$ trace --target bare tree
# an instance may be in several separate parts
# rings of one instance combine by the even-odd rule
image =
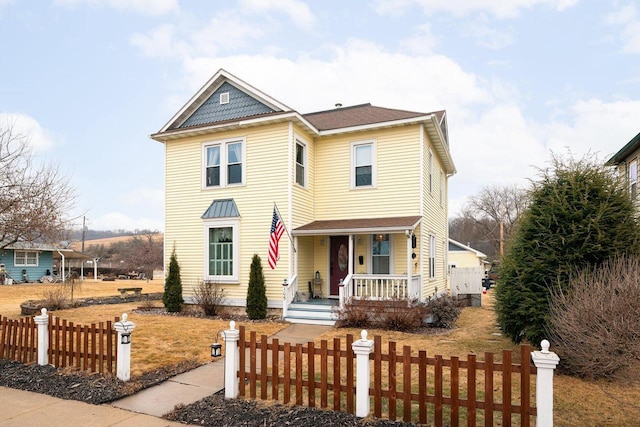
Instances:
[[[68,178],[62,175],[57,166],[51,163],[39,165],[35,163],[27,136],[14,131],[14,127],[11,123],[0,124],[0,249],[18,242],[44,241],[53,242],[58,241],[67,224],[67,215],[75,200],[75,196]]]
[[[484,187],[476,194],[470,196],[468,202],[463,208],[461,217],[452,219],[450,223],[450,234],[454,240],[458,240],[462,243],[473,242],[471,241],[490,243],[494,249],[493,253],[499,254],[500,240],[500,224],[502,220],[504,242],[507,241],[517,220],[527,207],[528,201],[527,191],[515,186],[502,186],[494,185]],[[482,250],[477,244],[474,248]],[[463,232],[459,231],[458,227],[462,228]]]
[[[143,271],[148,279],[151,279],[154,269],[163,267],[163,240],[158,238],[159,232],[146,232],[143,234],[135,234],[123,246],[123,250],[120,255],[126,267],[131,270]]]

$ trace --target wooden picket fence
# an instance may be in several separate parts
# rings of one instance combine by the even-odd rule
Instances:
[[[33,363],[37,361],[37,326],[32,316],[15,319],[4,317],[0,315],[0,359],[4,359],[15,360],[24,363]]]
[[[389,342],[387,351],[383,352],[381,337],[375,336],[374,350],[369,359],[372,366],[369,391],[374,417],[424,424],[443,425],[492,426],[496,424],[530,426],[536,414],[536,407],[532,405],[532,381],[537,370],[531,363],[531,346],[520,346],[520,363],[514,363],[512,352],[504,350],[498,362],[493,353],[484,353],[484,360],[477,360],[476,354],[469,354],[465,361],[456,357],[428,356],[424,349],[414,353],[410,346],[403,346],[401,351],[397,351],[395,342]],[[251,332],[247,340],[244,326],[239,327],[239,396],[266,399],[341,411],[355,414],[355,356],[352,349],[353,337],[350,333],[344,341],[334,337],[331,348],[324,339],[318,348],[312,341],[305,345],[281,343],[276,339],[268,340],[265,334],[258,340],[255,332]]]
[[[117,316],[114,321],[101,322],[88,325],[78,325],[50,314],[48,327],[49,341],[48,355],[50,364],[57,367],[73,367],[77,369],[93,373],[116,373],[117,349],[117,333],[113,328],[113,323],[119,321]],[[12,319],[0,316],[0,358],[16,360],[23,363],[37,363],[37,326],[32,316],[18,319]]]

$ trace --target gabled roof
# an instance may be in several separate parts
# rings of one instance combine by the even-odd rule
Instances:
[[[461,243],[449,238],[448,251],[453,252],[470,252],[474,253],[477,257],[486,259],[487,255],[481,252]]]
[[[635,137],[631,139],[628,143],[606,162],[605,165],[612,166],[618,165],[623,162],[631,155],[637,151],[640,147],[640,132]]]
[[[320,131],[339,129],[385,122],[408,119],[418,117],[422,117],[429,114],[371,106],[370,103],[359,105],[305,114],[303,116]]]
[[[448,175],[453,175],[456,171],[449,149],[447,124],[445,111],[424,113],[378,107],[366,104],[305,114],[301,114],[222,69],[220,69],[157,133],[150,135],[153,139],[162,142],[189,136],[207,135],[212,133],[275,123],[294,122],[314,136],[323,136],[410,125],[423,125],[426,132],[443,164],[445,170]],[[220,104],[220,95],[228,91],[230,100],[235,101],[228,104]]]
[[[162,128],[159,133],[178,128],[213,123],[228,120],[258,116],[266,113],[285,112],[292,111],[289,107],[257,89],[223,69],[219,69],[201,88]],[[241,103],[231,103],[225,114],[216,113],[211,106],[216,104],[220,107],[218,94],[229,90],[231,96],[240,98]]]

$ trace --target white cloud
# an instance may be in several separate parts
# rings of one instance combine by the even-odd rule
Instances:
[[[438,38],[432,33],[430,24],[424,24],[417,27],[416,28],[417,33],[413,36],[400,42],[400,46],[407,52],[418,54],[428,54],[432,53],[434,48],[438,43]]]
[[[7,129],[11,128],[14,135],[26,137],[30,146],[35,153],[47,151],[51,149],[59,138],[52,132],[42,127],[37,120],[30,116],[17,113],[0,113],[0,127]]]
[[[630,3],[605,16],[604,21],[607,25],[620,29],[618,37],[613,37],[612,41],[620,43],[623,52],[628,53],[636,54],[640,53],[640,18],[635,4]]]
[[[153,15],[151,16],[163,15],[179,11],[180,8],[177,0],[55,0],[55,3],[61,5],[68,7],[76,7],[80,5],[87,5],[97,7],[109,7],[121,11],[129,11],[145,15]]]
[[[151,57],[176,58],[182,57],[188,53],[189,48],[187,43],[177,40],[176,35],[176,30],[175,26],[168,24],[164,24],[153,29],[147,34],[143,34],[137,33],[132,35],[130,39],[131,43],[142,51],[144,55]]]
[[[273,11],[284,13],[288,16],[294,24],[300,28],[310,29],[314,26],[316,19],[308,5],[300,1],[294,0],[271,0],[267,1],[261,0],[242,0],[241,4],[242,8],[245,13],[260,14],[264,14]]]
[[[483,12],[489,13],[497,18],[512,18],[518,16],[523,9],[528,9],[538,5],[546,5],[558,11],[562,11],[576,4],[579,0],[464,0],[414,0],[410,1],[404,0],[378,0],[375,5],[375,10],[380,14],[388,14],[397,15],[403,12],[413,4],[420,6],[425,12],[430,14],[436,12],[446,12],[456,16],[465,16],[472,13]]]

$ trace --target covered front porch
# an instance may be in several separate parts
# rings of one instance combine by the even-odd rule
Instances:
[[[304,310],[303,300],[307,297],[322,300],[330,300],[341,306],[351,298],[379,300],[397,298],[411,300],[422,298],[419,231],[421,216],[315,221],[292,230],[294,247],[293,274],[283,284],[283,318],[293,321],[289,312],[294,303],[296,312]]]

